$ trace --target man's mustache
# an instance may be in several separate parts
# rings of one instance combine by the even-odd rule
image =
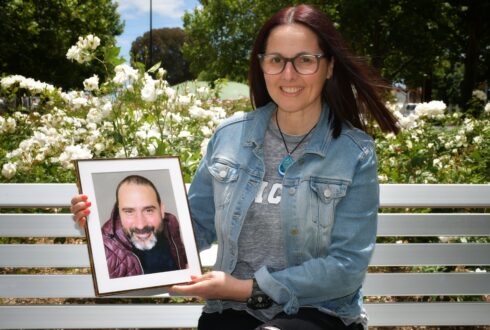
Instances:
[[[133,234],[133,233],[138,234],[146,234],[150,233],[155,232],[155,227],[153,226],[146,226],[142,228],[141,229],[132,227],[131,229],[130,227],[130,233]]]

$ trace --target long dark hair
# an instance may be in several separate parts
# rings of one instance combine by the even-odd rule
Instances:
[[[258,55],[265,52],[266,44],[270,33],[275,27],[286,24],[301,24],[307,27],[317,35],[319,46],[329,60],[334,59],[333,75],[325,84],[322,91],[322,99],[329,104],[334,139],[341,134],[342,123],[349,122],[354,126],[365,131],[369,130],[369,124],[374,119],[383,131],[397,133],[399,129],[396,125],[396,119],[383,103],[380,98],[380,94],[384,89],[389,88],[381,79],[378,74],[361,59],[352,55],[342,37],[326,14],[311,5],[299,5],[285,8],[274,15],[263,25],[256,38],[252,52],[248,77],[250,89],[250,96],[253,107],[257,108],[269,103],[272,99],[267,90],[263,73],[260,66]]]

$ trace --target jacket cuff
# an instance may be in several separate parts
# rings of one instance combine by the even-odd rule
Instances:
[[[254,275],[259,286],[262,291],[264,292],[278,304],[283,305],[283,311],[288,315],[292,314],[296,314],[299,310],[299,303],[298,298],[294,295],[292,291],[283,284],[275,279],[269,271],[266,266],[262,266]]]

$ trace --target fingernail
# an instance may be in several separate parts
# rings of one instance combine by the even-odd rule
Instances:
[[[79,224],[82,228],[84,226],[86,222],[86,218],[84,217],[83,217],[79,220]]]
[[[85,201],[88,199],[88,196],[84,195],[82,195],[82,200]]]
[[[91,206],[91,202],[85,202],[85,204],[88,208],[89,207]]]
[[[87,209],[83,211],[83,213],[88,215],[89,213],[90,215],[90,210]]]

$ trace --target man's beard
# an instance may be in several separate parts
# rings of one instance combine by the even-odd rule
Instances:
[[[163,230],[163,225],[156,229],[152,226],[147,226],[141,229],[133,228],[135,227],[129,229],[129,237],[131,242],[136,249],[144,251],[152,249],[156,245],[157,241],[157,235]],[[136,234],[150,234],[148,238],[140,239]]]

